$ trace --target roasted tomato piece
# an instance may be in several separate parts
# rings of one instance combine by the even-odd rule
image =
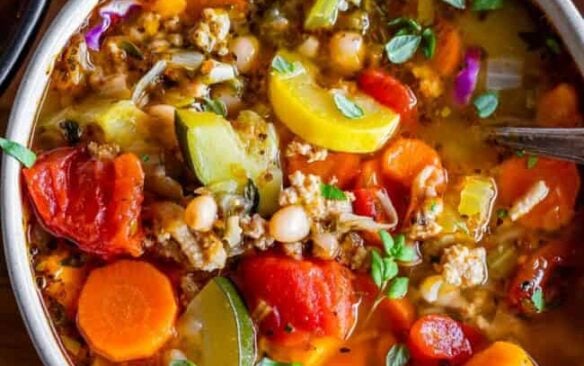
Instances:
[[[349,270],[335,262],[299,260],[275,255],[263,255],[243,259],[238,272],[238,279],[242,292],[250,310],[256,319],[263,335],[268,339],[282,345],[291,346],[298,345],[308,341],[313,337],[329,336],[342,338],[346,336],[354,321],[353,309],[354,299],[354,291],[352,285],[352,276]]]
[[[441,362],[447,361],[453,364],[462,364],[472,356],[472,345],[464,331],[462,324],[444,315],[427,315],[418,319],[414,324],[410,330],[408,341],[408,345],[414,360],[423,365],[437,365]]]
[[[142,253],[142,245],[143,233],[140,222],[140,215],[143,198],[144,174],[139,160],[134,154],[124,154],[112,159],[96,159],[89,154],[86,148],[62,148],[42,154],[32,168],[23,170],[24,179],[32,202],[38,217],[47,230],[56,236],[73,241],[83,251],[106,257],[122,254],[137,256]]]

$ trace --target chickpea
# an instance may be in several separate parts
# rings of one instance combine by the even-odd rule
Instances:
[[[282,208],[273,215],[269,223],[269,233],[275,240],[284,243],[293,243],[302,240],[308,236],[310,232],[310,221],[305,211],[302,207],[295,205]]]
[[[316,234],[312,236],[313,248],[313,253],[316,257],[327,260],[334,259],[338,253],[339,249],[339,245],[337,237],[331,233],[326,232],[322,233]]]
[[[189,203],[185,211],[185,223],[192,229],[198,231],[206,232],[211,230],[217,216],[218,208],[217,204],[212,196],[208,195],[203,195],[195,198]]]
[[[257,65],[260,45],[258,39],[253,36],[241,36],[236,38],[235,38],[230,42],[229,49],[235,55],[237,68],[240,73],[245,74],[254,70]]]
[[[313,58],[317,56],[319,48],[319,40],[314,36],[310,36],[306,39],[305,39],[303,43],[298,46],[298,52],[304,56],[309,58]]]
[[[329,43],[329,51],[333,65],[339,73],[346,75],[354,73],[363,68],[364,61],[366,53],[363,37],[359,33],[348,31],[335,32]]]

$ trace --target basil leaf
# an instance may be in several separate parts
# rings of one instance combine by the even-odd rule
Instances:
[[[436,51],[437,38],[432,28],[426,28],[422,33],[422,49],[424,56],[428,59],[432,59]]]
[[[392,259],[392,258],[388,257],[383,259],[382,258],[384,267],[383,274],[383,281],[381,282],[385,282],[393,278],[397,275],[399,271],[397,263]]]
[[[391,251],[394,245],[394,240],[390,234],[385,230],[380,230],[378,233],[383,245],[384,250],[387,255],[391,255]]]
[[[478,116],[481,118],[487,118],[491,116],[496,110],[498,106],[499,102],[498,93],[491,91],[489,91],[481,95],[476,98],[473,103],[477,111]]]
[[[333,95],[334,101],[337,108],[344,116],[350,119],[355,119],[363,117],[364,113],[363,109],[354,102],[342,94],[338,92],[334,92]]]
[[[256,213],[258,209],[260,201],[260,194],[258,189],[253,180],[249,179],[245,187],[243,192],[244,196],[251,204],[250,213]]]
[[[322,183],[321,186],[321,195],[326,199],[330,200],[343,201],[347,199],[347,197],[344,191],[337,187],[336,186]]]
[[[399,261],[404,262],[408,262],[412,261],[416,258],[417,254],[414,248],[406,245],[405,240],[405,235],[401,234],[394,237],[394,245],[392,249],[391,248],[391,253],[392,257]]]
[[[473,0],[472,2],[471,9],[474,11],[480,11],[495,10],[499,9],[503,7],[503,0]]]
[[[531,301],[537,313],[538,312],[539,313],[543,311],[545,307],[545,303],[543,295],[543,292],[541,288],[537,288],[533,293],[531,297]]]
[[[410,358],[410,354],[408,348],[403,344],[397,343],[392,346],[388,352],[386,356],[386,366],[405,366],[408,362]]]
[[[382,278],[384,273],[384,264],[382,258],[376,250],[371,250],[371,269],[370,273],[373,280],[377,287],[381,287],[383,282]]]
[[[290,76],[294,76],[304,71],[302,64],[298,62],[294,62],[292,63],[287,60],[280,55],[276,55],[273,59],[271,64],[271,68],[280,74]]]
[[[406,295],[408,290],[409,280],[407,277],[397,277],[391,282],[387,292],[387,296],[391,299],[401,299]]]
[[[143,53],[134,43],[125,40],[120,43],[119,47],[126,52],[129,56],[134,58],[138,60],[144,60],[145,58]]]
[[[171,362],[170,360],[169,366],[195,366],[197,365],[188,360],[172,360]]]
[[[266,357],[265,357],[255,366],[301,366],[303,365],[299,362],[289,362],[291,363],[285,362],[280,362],[272,360]]]
[[[387,26],[392,27],[406,28],[413,32],[414,32],[418,33],[422,31],[422,26],[416,20],[409,18],[402,17],[398,17],[389,22]]]
[[[417,50],[421,42],[421,36],[415,35],[399,35],[392,38],[385,46],[386,55],[391,62],[395,64],[400,64],[405,62],[412,58]]]
[[[411,35],[412,33],[411,29],[405,27],[397,31],[394,35],[394,37],[406,35]]]
[[[16,159],[26,167],[31,168],[34,164],[37,158],[36,154],[32,151],[24,146],[20,144],[0,137],[0,147],[4,153],[11,156]]]
[[[458,9],[465,9],[465,0],[441,0],[444,2]]]
[[[538,161],[538,157],[536,156],[530,155],[527,160],[527,168],[530,169],[534,168],[536,166]]]
[[[216,99],[214,99],[204,98],[204,103],[203,108],[205,111],[214,113],[223,117],[227,117],[227,109],[225,104],[222,100]]]

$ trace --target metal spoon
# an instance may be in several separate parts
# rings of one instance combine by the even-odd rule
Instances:
[[[584,128],[541,128],[519,127],[504,127],[500,128],[494,128],[487,131],[488,136],[500,144],[517,150],[521,150],[538,155],[542,155],[575,162],[584,165]]]

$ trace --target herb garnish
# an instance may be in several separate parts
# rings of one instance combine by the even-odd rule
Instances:
[[[414,56],[420,45],[422,45],[422,50],[425,57],[429,59],[433,58],[436,48],[436,36],[432,28],[428,27],[424,28],[420,23],[413,19],[409,18],[399,17],[389,22],[387,26],[398,28],[393,37],[385,46],[385,50],[388,58],[392,63],[399,64],[406,62]]]
[[[399,64],[403,63],[407,61],[413,57],[419,46],[421,42],[421,36],[417,35],[397,35],[390,40],[385,46],[385,50],[388,58],[392,63]]]
[[[465,4],[465,0],[441,0],[444,2],[458,9],[465,9],[466,5]]]
[[[322,183],[320,189],[321,187],[321,194],[323,198],[330,200],[343,201],[347,199],[347,197],[344,191],[337,187],[333,185]]]
[[[31,168],[34,164],[37,158],[36,154],[32,151],[24,146],[16,142],[11,141],[0,137],[0,148],[6,154],[11,156],[16,159],[26,167]]]
[[[288,76],[295,76],[305,70],[300,62],[295,62],[291,63],[280,55],[276,55],[273,59],[271,64],[271,68],[280,74]]]
[[[533,155],[530,155],[527,159],[527,168],[530,169],[534,168],[537,164],[538,160],[538,157]]]
[[[203,107],[204,111],[210,112],[214,113],[223,117],[227,117],[227,109],[225,104],[222,100],[218,99],[214,99],[204,98],[204,102]]]
[[[129,41],[125,40],[120,43],[119,47],[123,50],[130,56],[138,60],[144,60],[145,58],[143,52],[133,43]]]
[[[477,111],[478,116],[481,118],[487,118],[491,116],[496,110],[498,106],[499,102],[498,94],[493,91],[488,91],[477,97],[473,102],[474,105]]]
[[[508,210],[502,208],[497,210],[497,216],[499,219],[503,219],[507,217],[508,215]]]
[[[333,98],[336,106],[339,111],[346,117],[350,119],[357,119],[363,117],[364,113],[363,109],[353,101],[341,93],[339,92],[333,92]]]
[[[502,8],[503,6],[504,1],[502,0],[473,0],[471,7],[472,11],[483,11],[496,10]]]
[[[408,362],[410,358],[410,354],[408,349],[405,345],[400,343],[396,343],[391,347],[386,356],[386,366],[405,366]]]
[[[537,288],[533,293],[531,296],[531,301],[537,313],[539,313],[543,311],[545,307],[545,301],[543,296],[543,292],[541,288]]]

